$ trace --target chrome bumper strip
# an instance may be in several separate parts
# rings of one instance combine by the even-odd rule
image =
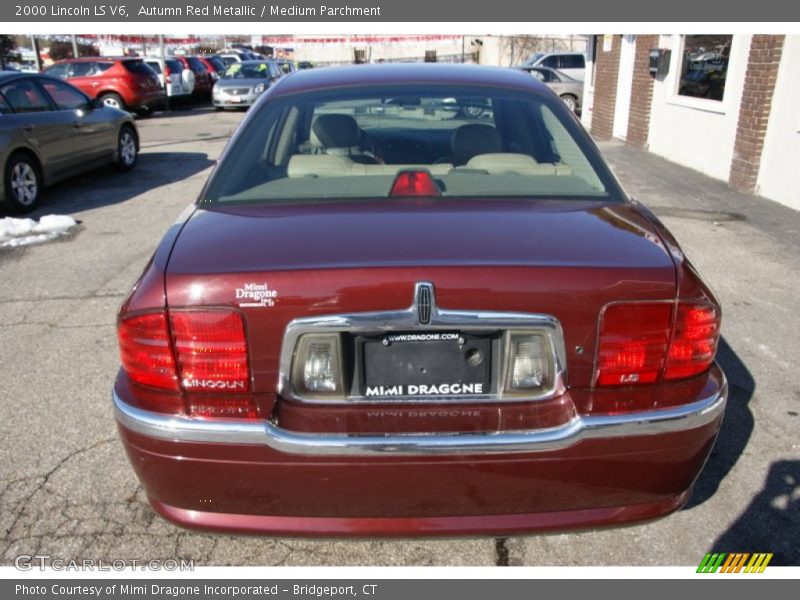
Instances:
[[[180,441],[240,444],[264,444],[278,451],[291,454],[329,456],[482,454],[550,451],[568,447],[586,439],[652,435],[693,429],[708,424],[723,414],[727,397],[727,383],[722,375],[722,384],[714,394],[701,400],[677,407],[611,416],[580,416],[559,427],[538,430],[476,433],[363,435],[359,434],[314,434],[291,432],[268,422],[206,421],[192,418],[165,415],[132,407],[113,394],[117,420],[124,427],[147,436]]]

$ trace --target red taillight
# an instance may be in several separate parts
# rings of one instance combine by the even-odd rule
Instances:
[[[166,317],[162,312],[122,318],[118,326],[118,337],[122,364],[124,369],[132,380],[143,385],[174,391],[178,391],[179,387],[174,358],[172,353]]]
[[[182,386],[186,391],[201,392],[245,392],[250,390],[250,382],[246,340],[243,320],[239,313],[228,310],[199,310],[195,311],[171,311],[170,320]]]
[[[675,322],[675,327],[667,357],[664,378],[668,380],[687,378],[705,371],[711,364],[715,355],[719,338],[720,318],[717,309],[713,306],[706,304],[696,304],[680,303],[678,307]]]
[[[164,73],[165,77],[169,78],[172,75],[171,70],[168,65],[167,67],[166,64],[164,68]]]
[[[427,171],[401,171],[396,177],[394,181],[389,195],[392,197],[421,197],[440,196],[441,193],[436,183]]]
[[[259,418],[258,404],[247,392],[251,392],[247,345],[243,319],[240,313],[227,309],[205,310],[172,310],[167,317],[163,311],[122,318],[119,323],[118,334],[123,367],[131,379],[138,384],[172,392],[186,391],[189,413],[193,416],[227,418]],[[175,412],[176,407],[174,403],[152,408],[164,412]],[[183,401],[178,407],[183,409]]]
[[[718,308],[706,303],[678,302],[673,325],[674,304],[655,302],[611,304],[607,307],[601,318],[597,354],[596,385],[603,386],[653,383],[658,381],[683,379],[702,373],[711,365],[716,351],[720,324]]]
[[[652,383],[659,379],[664,363],[664,358],[668,347],[671,322],[672,303],[623,303],[608,306],[602,316],[597,354],[597,385],[618,385]]]

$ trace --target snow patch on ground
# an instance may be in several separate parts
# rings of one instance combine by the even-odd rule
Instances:
[[[17,247],[47,241],[67,233],[78,222],[73,218],[66,215],[47,215],[41,217],[38,222],[29,218],[17,218],[7,217],[0,220],[0,247]]]

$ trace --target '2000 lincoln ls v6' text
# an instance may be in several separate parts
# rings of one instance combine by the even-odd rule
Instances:
[[[122,362],[113,395],[122,441],[155,510],[174,523],[203,529],[293,535],[401,535],[502,534],[606,525],[656,518],[682,507],[711,450],[722,419],[727,393],[725,377],[714,361],[720,330],[720,304],[653,213],[627,196],[574,116],[547,87],[516,70],[444,65],[377,65],[313,70],[287,76],[266,91],[238,128],[196,203],[169,230],[118,314],[118,333]]]

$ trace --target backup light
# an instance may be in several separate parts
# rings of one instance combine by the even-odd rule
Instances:
[[[553,365],[547,339],[543,334],[511,334],[509,342],[508,367],[505,387],[505,391],[514,394],[522,394],[549,387],[553,379]]]
[[[329,397],[342,395],[344,387],[343,382],[341,352],[341,342],[339,334],[306,334],[301,337],[298,343],[293,369],[293,387],[303,395]]]

